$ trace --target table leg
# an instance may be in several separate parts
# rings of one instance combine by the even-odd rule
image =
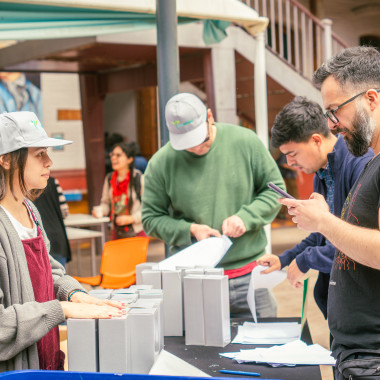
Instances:
[[[92,272],[92,276],[96,276],[96,250],[95,245],[96,243],[95,238],[91,238],[91,262]]]
[[[80,241],[76,242],[77,259],[77,275],[80,276],[81,274],[81,262],[80,264],[81,254]]]
[[[106,241],[107,225],[107,223],[102,223],[101,226],[102,237],[101,238],[101,252],[103,249],[104,245]]]

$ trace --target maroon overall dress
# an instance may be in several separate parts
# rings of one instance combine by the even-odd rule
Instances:
[[[24,240],[22,242],[25,252],[28,267],[33,289],[36,302],[40,303],[50,301],[55,299],[54,287],[51,267],[48,254],[38,222],[29,205],[27,204],[37,228],[37,237]],[[59,347],[59,333],[58,326],[54,326],[41,340],[37,342],[40,369],[47,370],[64,370],[64,354]]]

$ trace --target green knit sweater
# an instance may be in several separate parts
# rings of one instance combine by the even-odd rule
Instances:
[[[263,226],[272,222],[280,207],[277,194],[266,186],[270,180],[285,190],[284,183],[276,163],[255,133],[248,129],[232,125],[216,123],[217,133],[214,141],[208,153],[201,157],[186,151],[175,151],[169,142],[151,158],[145,173],[145,187],[143,195],[142,216],[144,230],[148,235],[158,237],[171,246],[171,251],[176,252],[192,243],[190,229],[191,223],[204,224],[221,231],[223,220],[233,215],[239,216],[243,221],[247,229],[246,233],[240,237],[232,240],[233,244],[219,265],[226,269],[237,269],[263,256],[267,241]]]

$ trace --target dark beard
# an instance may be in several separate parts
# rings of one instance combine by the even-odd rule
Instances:
[[[353,132],[349,132],[344,138],[347,145],[349,151],[356,157],[362,156],[367,153],[370,146],[370,141],[368,141],[368,134],[371,133],[370,128],[371,121],[370,117],[364,109],[363,109],[356,112],[355,118],[352,123],[354,129]]]

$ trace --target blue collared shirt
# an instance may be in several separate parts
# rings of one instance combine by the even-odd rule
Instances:
[[[330,212],[334,214],[334,191],[335,183],[331,167],[329,161],[324,169],[319,169],[316,173],[321,180],[325,183],[327,191],[326,197],[326,201],[329,207],[330,211]]]

